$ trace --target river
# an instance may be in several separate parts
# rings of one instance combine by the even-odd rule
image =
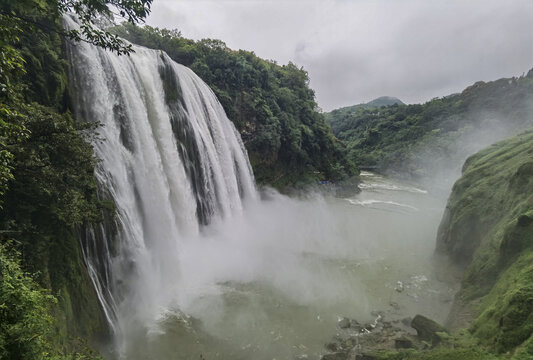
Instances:
[[[172,306],[161,308],[155,321],[126,329],[121,338],[121,356],[128,359],[289,359],[297,358],[318,359],[325,351],[324,344],[338,332],[337,323],[340,317],[350,317],[363,323],[375,320],[375,311],[381,311],[387,320],[400,320],[420,313],[442,322],[451,306],[454,289],[439,279],[432,262],[437,229],[446,201],[423,189],[363,171],[361,193],[347,198],[311,196],[305,199],[292,199],[267,190],[263,192],[263,200],[247,203],[243,213],[205,228],[200,235],[184,241],[176,261],[179,271],[176,282],[167,286],[177,286],[179,294]]]

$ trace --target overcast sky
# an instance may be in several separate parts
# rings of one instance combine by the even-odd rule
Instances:
[[[254,51],[259,57],[275,60],[282,65],[291,61],[307,70],[320,107],[326,111],[371,100],[382,95],[395,96],[408,103],[421,103],[436,97],[458,92],[478,80],[492,80],[502,77],[519,76],[533,67],[533,0],[453,0],[443,1],[421,0],[174,0],[154,0],[151,14],[147,21],[148,25],[181,30],[183,36],[194,39],[214,38],[223,40],[230,48]]]

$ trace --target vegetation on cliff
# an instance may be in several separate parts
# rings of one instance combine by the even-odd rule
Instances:
[[[128,44],[117,40],[114,35],[93,28],[97,16],[109,14],[110,1],[78,0],[74,1],[8,0],[0,3],[0,261],[1,265],[0,286],[0,359],[37,359],[90,358],[94,355],[79,341],[78,337],[91,338],[96,334],[107,334],[107,326],[91,281],[83,262],[78,233],[86,224],[98,222],[103,204],[97,199],[93,152],[85,137],[87,133],[76,124],[68,111],[67,77],[66,64],[62,52],[62,38],[87,41],[120,53],[127,52]],[[147,14],[151,0],[113,1],[130,21],[138,20]],[[63,31],[60,14],[72,10],[80,15],[82,24],[80,31]]]
[[[533,358],[533,129],[490,146],[470,157],[464,165],[463,175],[455,184],[439,229],[437,243],[437,253],[445,255],[452,264],[464,272],[460,290],[455,299],[455,303],[447,325],[457,331],[453,334],[437,333],[441,341],[439,346],[421,351],[413,349],[375,354],[378,359],[466,359],[501,359],[524,360]]]
[[[147,26],[142,28],[127,24],[112,29],[115,33],[134,43],[151,48],[164,50],[173,60],[190,68],[210,86],[240,133],[248,152],[256,180],[260,184],[267,184],[280,188],[324,180],[340,180],[359,173],[352,162],[347,159],[344,146],[333,135],[323,116],[318,110],[314,97],[314,91],[309,88],[309,80],[307,72],[292,63],[281,66],[272,61],[267,61],[258,57],[252,52],[242,50],[236,51],[229,49],[222,41],[207,39],[196,41],[183,38],[179,31],[154,28]]]
[[[348,146],[350,157],[358,166],[376,168],[382,172],[404,175],[417,179],[437,175],[445,176],[444,168],[448,173],[455,163],[459,169],[466,157],[493,142],[527,127],[533,125],[533,69],[525,76],[488,82],[478,82],[467,88],[462,93],[434,99],[422,105],[394,105],[370,108],[359,106],[335,110],[325,115],[335,135]]]
[[[498,353],[512,351],[526,341],[531,345],[533,329],[533,132],[531,130],[493,145],[469,158],[465,164],[463,176],[455,185],[447,206],[446,214],[440,226],[438,238],[438,250],[449,255],[453,262],[466,268],[458,301],[470,310],[475,320],[469,329],[472,335],[482,343]]]

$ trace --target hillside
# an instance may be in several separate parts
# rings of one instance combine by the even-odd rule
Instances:
[[[357,109],[364,108],[366,109],[371,108],[386,106],[397,105],[405,105],[401,100],[395,97],[386,96],[382,96],[372,100],[366,103],[363,103],[351,106],[343,107],[324,114],[327,123],[331,124],[336,122],[340,118],[356,113]]]
[[[461,290],[456,298],[456,306],[450,317],[450,325],[458,326],[465,313],[472,315],[473,322],[468,329],[479,342],[497,353],[511,352],[517,347],[523,345],[533,356],[533,160],[533,131],[528,131],[486,148],[468,159],[463,169],[463,176],[455,184],[438,232],[437,252],[447,255],[453,263],[465,269]]]
[[[290,186],[314,183],[319,180],[339,180],[358,174],[357,170],[347,158],[346,149],[333,135],[322,114],[318,112],[313,90],[309,88],[309,79],[306,71],[291,63],[281,66],[274,62],[261,59],[252,52],[241,50],[231,50],[220,40],[203,39],[199,42],[183,38],[179,32],[145,26],[141,28],[126,23],[113,29],[115,33],[133,43],[150,48],[164,50],[174,61],[189,67],[209,85],[222,104],[228,116],[233,122],[240,133],[245,145],[258,183],[283,188]]]
[[[363,168],[372,168],[382,172],[408,177],[415,180],[424,181],[438,179],[446,182],[447,187],[459,175],[460,167],[467,156],[489,144],[512,134],[533,124],[533,70],[527,76],[516,78],[506,78],[490,82],[479,82],[465,89],[462,93],[434,99],[422,105],[395,105],[377,108],[358,107],[353,111],[335,110],[326,115],[335,135],[347,145],[351,159]]]

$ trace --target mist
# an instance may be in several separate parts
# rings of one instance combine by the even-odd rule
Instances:
[[[161,289],[161,293],[152,299],[157,305],[151,319],[144,318],[141,327],[138,323],[138,314],[130,315],[133,326],[126,326],[125,339],[129,339],[124,348],[128,358],[139,359],[149,355],[171,360],[176,352],[205,356],[218,354],[223,358],[245,358],[268,359],[301,355],[318,356],[324,343],[335,334],[338,318],[347,316],[362,322],[372,322],[376,311],[383,312],[389,320],[398,320],[420,313],[442,321],[446,316],[455,290],[453,285],[439,281],[431,262],[435,246],[436,230],[441,217],[445,198],[437,197],[423,189],[392,181],[370,173],[363,173],[362,193],[343,199],[314,194],[304,199],[290,198],[268,189],[263,191],[263,200],[248,202],[242,214],[219,221],[203,229],[201,235],[182,240],[175,263],[174,282]],[[406,290],[399,293],[396,288],[400,282]],[[180,332],[180,341],[171,335]]]
[[[477,110],[465,115],[472,119],[472,124],[451,132],[435,136],[432,141],[418,146],[412,151],[406,167],[411,164],[424,171],[416,182],[423,186],[441,194],[441,196],[448,196],[454,183],[461,175],[463,166],[468,157],[498,141],[517,134],[533,125],[533,102],[529,107],[521,109],[524,115],[515,121],[511,122],[506,115],[493,111]],[[405,177],[400,171],[395,176]]]

